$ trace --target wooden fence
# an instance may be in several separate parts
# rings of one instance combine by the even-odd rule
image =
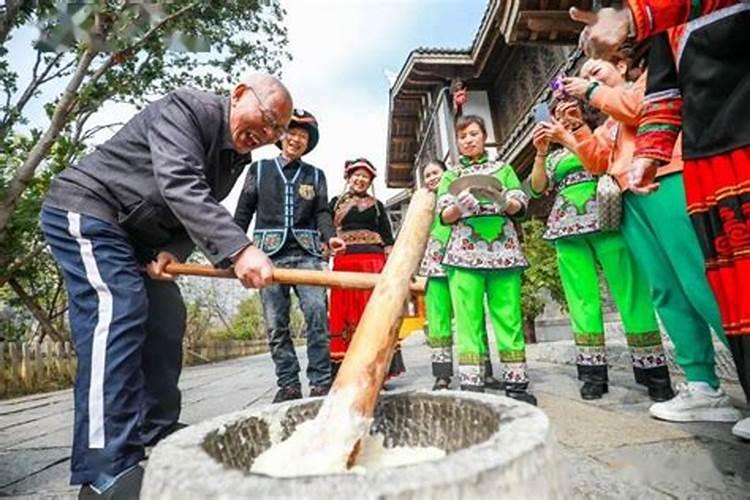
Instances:
[[[0,399],[21,395],[60,389],[70,387],[75,378],[76,364],[75,352],[69,342],[62,343],[46,341],[42,343],[0,342]],[[196,344],[185,345],[183,349],[183,364],[190,365],[207,363],[260,353],[268,350],[267,340],[238,341],[227,340],[225,341],[209,341]]]

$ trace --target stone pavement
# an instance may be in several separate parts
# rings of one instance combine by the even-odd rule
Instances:
[[[531,387],[539,398],[540,406],[549,417],[558,441],[559,466],[569,475],[571,498],[698,498],[734,499],[750,498],[750,445],[732,437],[729,424],[670,424],[650,419],[647,413],[649,403],[644,390],[634,384],[631,371],[618,364],[611,372],[610,393],[601,401],[585,402],[578,397],[578,384],[573,366],[562,364],[565,345],[560,343],[559,348],[544,344],[529,347]],[[72,391],[60,391],[0,402],[0,497],[74,498],[77,489],[67,485],[72,416]],[[268,353],[245,358],[185,369],[181,384],[183,391],[183,421],[192,423],[249,406],[269,404],[274,393],[272,364]],[[429,388],[432,384],[429,368],[429,352],[421,335],[414,335],[405,342],[403,351],[408,372],[390,384],[395,388]],[[741,391],[737,385],[729,383],[724,386],[739,402]]]

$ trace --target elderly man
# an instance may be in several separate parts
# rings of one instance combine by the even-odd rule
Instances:
[[[55,178],[41,212],[42,230],[64,275],[69,298],[71,331],[79,361],[75,386],[75,418],[71,484],[82,484],[81,498],[137,498],[143,471],[137,464],[144,458],[144,446],[150,446],[176,428],[180,405],[178,382],[186,313],[179,289],[164,268],[169,263],[186,259],[195,244],[215,266],[232,266],[245,287],[262,287],[270,283],[273,264],[263,252],[253,246],[246,235],[220,203],[251,159],[250,150],[273,143],[282,136],[291,117],[292,101],[288,90],[270,75],[250,75],[234,87],[229,98],[190,89],[180,89],[145,107],[114,136],[77,164],[69,167]]]

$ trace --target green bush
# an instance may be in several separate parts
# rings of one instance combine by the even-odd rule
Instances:
[[[522,283],[522,299],[524,318],[528,321],[533,321],[544,309],[545,304],[542,289],[548,289],[552,298],[565,309],[566,303],[558,269],[555,249],[550,243],[542,239],[545,228],[544,223],[537,219],[531,219],[522,223],[524,253],[529,263],[529,267],[524,273]]]
[[[259,293],[253,293],[245,299],[241,301],[231,321],[230,326],[225,333],[227,337],[239,340],[264,339],[266,335],[266,328],[263,316],[263,308],[261,299]],[[292,293],[292,299],[290,317],[290,330],[293,338],[299,338],[304,336],[305,326],[304,318],[299,306],[296,296]]]

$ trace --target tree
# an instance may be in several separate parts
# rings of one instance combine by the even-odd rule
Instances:
[[[0,10],[0,80],[3,84],[4,98],[0,97],[0,288],[14,278],[14,290],[37,301],[41,311],[57,311],[65,296],[55,291],[60,277],[46,265],[29,265],[36,260],[49,262],[38,227],[38,212],[52,176],[87,153],[97,132],[122,125],[117,120],[92,126],[92,119],[105,102],[126,103],[138,108],[153,98],[181,86],[192,86],[221,93],[244,72],[252,68],[276,74],[286,57],[286,31],[282,23],[284,12],[277,0],[239,0],[231,2],[215,2],[204,0],[174,0],[170,2],[130,2],[119,0],[100,0],[85,2],[68,2],[7,0]],[[40,27],[41,36],[29,49],[29,75],[21,75],[13,70],[7,46],[15,31],[27,29],[32,22]],[[43,103],[49,123],[32,122],[29,110],[34,102]],[[30,289],[42,283],[46,283],[44,291]],[[210,47],[210,52],[199,52]]]
[[[263,313],[263,307],[260,295],[259,293],[252,293],[249,297],[241,301],[233,318],[230,326],[227,330],[225,335],[231,338],[239,340],[253,340],[266,338],[266,328]],[[305,329],[305,323],[303,314],[299,307],[299,302],[296,296],[292,293],[290,311],[290,318],[289,327],[292,338],[296,339],[304,337]]]
[[[553,300],[562,305],[566,304],[558,269],[556,253],[552,245],[542,238],[546,225],[538,219],[529,219],[522,224],[523,238],[523,251],[529,263],[529,267],[524,273],[522,280],[522,299],[525,331],[530,340],[535,340],[534,320],[544,310],[545,304],[543,290],[548,290]]]

